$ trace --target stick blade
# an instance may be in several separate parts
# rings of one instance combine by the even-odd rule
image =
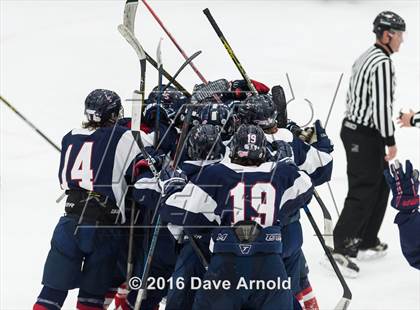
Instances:
[[[127,0],[124,8],[123,23],[134,35],[134,27],[135,17],[137,9],[138,4],[138,0]]]
[[[140,60],[145,59],[146,59],[146,55],[141,45],[138,40],[130,29],[123,24],[119,24],[121,25],[118,25],[118,30],[120,33],[134,49],[137,55]]]
[[[350,299],[343,297],[342,297],[334,309],[335,310],[344,310],[348,309],[349,305],[350,305],[351,299]]]

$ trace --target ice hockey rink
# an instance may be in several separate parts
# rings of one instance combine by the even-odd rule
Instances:
[[[356,58],[373,43],[372,20],[382,10],[393,10],[406,20],[407,27],[400,53],[393,55],[397,78],[395,114],[402,108],[420,110],[420,30],[420,2],[416,0],[404,1],[228,1],[165,1],[149,0],[150,4],[188,54],[203,50],[194,63],[208,80],[223,78],[239,79],[240,75],[202,11],[209,8],[250,77],[272,86],[278,84],[283,85],[288,99],[296,98],[288,104],[289,116],[301,125],[311,117],[306,100],[313,102],[316,117],[324,123],[341,74],[342,80],[326,131],[335,143],[333,176],[330,183],[340,212],[347,189],[345,153],[339,135],[351,65]],[[125,1],[15,1],[1,0],[0,93],[57,144],[70,129],[78,127],[84,118],[83,105],[86,95],[95,88],[113,89],[124,99],[128,99],[139,84],[139,67],[136,55],[117,30],[117,25],[121,23]],[[41,276],[53,230],[64,209],[64,201],[58,204],[54,201],[61,193],[58,181],[59,154],[1,102],[1,250],[1,284],[0,309],[31,309],[41,288]],[[401,253],[397,227],[392,223],[396,212],[389,206],[379,237],[390,245],[387,256],[377,261],[358,263],[361,269],[359,278],[346,280],[354,295],[349,309],[420,309],[420,273],[408,265]],[[302,212],[304,232],[304,249],[310,269],[309,276],[321,309],[333,309],[343,292],[336,276],[321,266],[323,251],[306,217]],[[154,57],[159,38],[164,37],[162,49],[164,68],[173,74],[183,62],[183,58],[140,2],[135,27],[136,34],[146,51]],[[411,159],[415,167],[420,168],[420,129],[397,129],[396,136],[399,160]],[[200,81],[190,68],[186,68],[177,80],[190,90]],[[318,191],[336,222],[337,214],[327,188],[324,184]],[[157,71],[148,64],[146,83],[147,91],[157,84]],[[323,227],[321,212],[314,200],[310,206],[319,226]],[[71,291],[63,309],[74,309],[77,292]],[[126,115],[130,113],[130,105],[124,103]]]

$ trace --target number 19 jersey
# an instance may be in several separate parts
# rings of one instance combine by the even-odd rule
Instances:
[[[183,214],[176,222],[183,224],[179,221],[186,220],[185,212],[200,215],[203,223],[215,221],[221,225],[229,226],[243,220],[253,220],[263,227],[275,225],[281,222],[282,218],[292,214],[309,201],[313,190],[313,186],[308,175],[301,171],[292,163],[283,161],[284,162],[267,162],[258,166],[244,166],[232,163],[220,163],[204,168],[201,174],[191,180],[183,190],[173,195],[166,200],[166,213],[172,213],[171,220],[175,220],[176,215]],[[197,223],[183,223],[187,224],[199,224]]]

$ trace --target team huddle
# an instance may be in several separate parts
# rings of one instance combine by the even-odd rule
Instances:
[[[272,95],[263,83],[253,82],[259,94],[251,93],[244,81],[224,82],[229,87],[223,92],[202,93],[196,86],[191,99],[170,86],[159,96],[155,88],[146,100],[142,119],[139,144],[131,129],[131,119],[122,117],[121,98],[112,91],[100,89],[90,92],[85,101],[86,121],[80,129],[74,129],[63,137],[59,177],[62,189],[66,191],[65,213],[55,228],[43,275],[43,288],[33,309],[61,309],[69,289],[79,288],[77,309],[104,309],[114,300],[117,309],[132,309],[140,304],[142,309],[157,309],[162,298],[166,297],[166,309],[318,309],[308,278],[308,269],[301,247],[303,241],[299,210],[311,200],[314,187],[331,179],[333,146],[318,120],[310,131],[314,136],[310,145],[294,135],[285,125],[297,126],[287,118],[285,97],[276,93]],[[196,283],[217,283],[218,280],[230,284],[230,288],[207,288]],[[186,118],[190,119],[185,143],[180,144],[180,132]],[[131,288],[130,278],[145,279],[139,290]],[[148,286],[157,279],[165,280],[166,285]],[[253,288],[249,283],[267,283],[266,287]],[[280,287],[270,290],[269,283],[281,283]],[[129,238],[130,227],[133,237]]]

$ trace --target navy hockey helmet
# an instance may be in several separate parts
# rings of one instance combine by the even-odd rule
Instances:
[[[222,133],[222,140],[228,140],[233,134],[235,130],[233,117],[232,113],[227,105],[223,104],[213,103],[206,103],[200,112],[200,117],[202,124],[209,124],[217,126],[221,129]]]
[[[277,111],[272,98],[270,95],[265,94],[263,95],[255,95],[248,98],[244,102],[238,106],[238,117],[241,119],[242,123],[254,124],[259,126],[263,129],[267,129],[272,127],[276,125]]]
[[[85,102],[85,108],[84,112],[89,122],[90,121],[99,123],[103,123],[113,118],[117,118],[119,115],[122,108],[121,100],[119,96],[114,92],[109,90],[103,89],[95,89],[86,97]]]
[[[381,36],[382,35],[384,31],[388,30],[389,31],[404,31],[406,30],[406,26],[405,22],[402,17],[401,17],[395,13],[390,11],[384,11],[380,13],[379,13],[377,17],[375,19],[373,23],[373,31],[377,36]]]
[[[187,138],[187,148],[188,156],[193,160],[211,160],[218,159],[222,158],[224,151],[224,146],[221,139],[220,134],[220,129],[216,126],[208,124],[200,124],[195,126],[191,129]]]
[[[174,121],[176,117],[179,121],[181,114],[177,112],[182,108],[184,104],[188,103],[189,98],[185,96],[182,92],[171,86],[170,86],[165,89],[165,91],[161,93],[160,118],[165,122]],[[150,124],[154,121],[157,109],[157,101],[159,93],[159,86],[155,86],[149,95],[146,101],[146,107],[144,113],[145,121]],[[167,85],[162,85],[163,90]]]
[[[263,131],[260,127],[253,125],[248,125],[244,124],[239,127],[237,131],[234,135],[231,144],[231,148],[230,155],[231,159],[236,160],[244,160],[248,159],[256,163],[258,162],[260,163],[265,161],[266,153],[266,139],[265,135]]]

